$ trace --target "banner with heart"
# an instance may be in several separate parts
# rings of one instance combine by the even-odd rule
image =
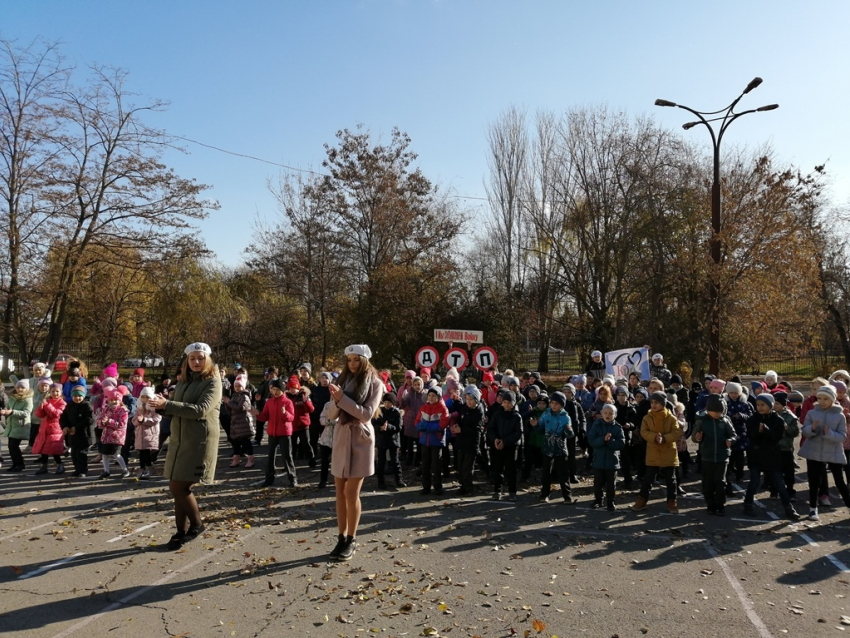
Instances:
[[[606,373],[618,377],[627,377],[632,372],[636,371],[640,376],[641,380],[650,380],[650,371],[649,348],[641,347],[643,348],[630,348],[613,351],[605,353],[604,357],[606,368]]]

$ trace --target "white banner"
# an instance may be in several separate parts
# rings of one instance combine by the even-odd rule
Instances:
[[[482,344],[484,340],[484,335],[482,331],[454,330],[450,329],[434,329],[434,342],[454,342],[463,343]]]
[[[627,377],[631,372],[636,371],[640,374],[641,380],[650,380],[650,371],[649,352],[648,348],[628,348],[615,351],[606,352],[604,356],[606,368],[606,373],[618,377]]]

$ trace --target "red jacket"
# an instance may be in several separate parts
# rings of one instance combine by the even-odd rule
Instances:
[[[303,390],[294,395],[287,393],[286,395],[293,404],[295,417],[292,425],[293,433],[307,429],[311,423],[310,414],[314,411],[314,407],[308,396]]]
[[[266,422],[266,431],[269,436],[291,436],[293,432],[293,421],[295,417],[295,410],[292,402],[285,394],[275,397],[270,395],[265,404],[257,419]]]

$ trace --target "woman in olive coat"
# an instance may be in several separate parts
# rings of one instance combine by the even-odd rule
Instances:
[[[170,440],[163,474],[169,481],[169,488],[174,498],[176,531],[167,545],[169,549],[179,549],[183,544],[199,536],[204,530],[197,502],[192,490],[193,483],[200,482],[204,484],[213,482],[216,465],[220,432],[219,415],[222,393],[221,379],[211,356],[211,349],[207,344],[198,342],[189,345],[185,351],[186,357],[182,366],[180,379],[169,399],[159,395],[148,401],[150,406],[172,417]]]

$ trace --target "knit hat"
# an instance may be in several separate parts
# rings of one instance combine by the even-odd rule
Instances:
[[[788,396],[788,401],[791,402],[802,403],[806,400],[803,394],[797,391],[792,391]]]
[[[30,389],[30,383],[29,379],[24,378],[17,381],[15,385],[15,389],[21,389],[25,391]]]
[[[644,397],[644,399],[649,399],[650,395],[647,389],[643,387],[638,387],[635,391],[635,396],[640,395]]]
[[[298,368],[299,370],[302,369],[307,369],[308,373],[312,373],[312,365],[308,362],[303,362],[305,363],[300,364]]]
[[[439,398],[441,398],[441,393],[440,388],[439,388],[435,386],[430,386],[432,387],[429,387],[426,394],[434,394]]]
[[[659,353],[656,353],[652,355],[651,359],[653,362],[658,361],[663,361],[663,355]]]
[[[118,368],[117,363],[114,362],[103,368],[102,373],[102,378],[117,378],[118,374]]]
[[[486,383],[491,383],[495,380],[494,377],[494,373],[491,371],[484,371],[482,377],[482,381]]]
[[[288,380],[286,384],[286,389],[300,389],[301,385],[298,377],[292,375]]]
[[[769,405],[770,408],[773,409],[775,401],[774,396],[769,393],[765,392],[760,394],[756,397],[756,402],[761,401]],[[834,391],[830,387],[830,389],[834,393]],[[833,393],[833,398],[835,397]]]
[[[770,380],[774,381],[774,382],[778,380],[778,374],[773,370],[768,370],[765,374],[764,378],[765,382],[769,382]]]
[[[161,376],[160,377],[160,382],[163,382],[167,380],[171,381],[171,375],[167,372],[163,372]]]
[[[649,397],[650,401],[654,401],[659,403],[663,406],[666,406],[667,396],[664,392],[658,391],[652,393]]]
[[[540,388],[535,384],[531,384],[533,385],[527,386],[526,391],[530,393],[532,391],[538,394],[539,396],[540,392]]]
[[[147,386],[142,389],[140,393],[140,398],[142,397],[146,397],[150,399],[154,398],[155,395],[153,387]]]
[[[388,401],[395,405],[396,403],[397,398],[395,393],[391,392],[387,392],[383,395],[382,400],[382,402],[386,402]]]
[[[581,383],[586,385],[587,379],[586,375],[582,374],[578,374],[580,375],[575,375],[573,378],[573,383],[576,384]]]
[[[460,379],[459,373],[455,367],[451,367],[447,370],[446,374],[446,378],[447,380],[451,378],[451,379],[458,380]]]
[[[415,371],[413,370],[406,370],[404,374],[404,378],[407,379],[413,379],[416,375]]]
[[[566,383],[562,388],[562,390],[568,390],[573,394],[575,394],[576,390],[575,386],[571,383]]]
[[[724,399],[719,395],[710,395],[707,397],[706,408],[706,412],[717,412],[725,415],[726,409],[726,405]]]
[[[116,389],[122,397],[129,395],[131,392],[130,388],[127,387],[127,385],[121,384],[116,387]]]
[[[476,402],[480,402],[481,398],[481,392],[475,385],[471,384],[464,387],[464,395],[470,396],[474,398]]]
[[[836,392],[847,392],[847,385],[842,381],[836,379],[832,381],[830,385],[832,385],[836,390]]]
[[[248,379],[246,375],[242,374],[239,374],[234,380],[234,385],[238,383],[239,384],[243,387],[243,389],[247,387],[248,383]]]
[[[788,393],[781,391],[773,393],[774,398],[776,402],[783,406],[786,406],[788,401]]]
[[[502,400],[509,400],[511,403],[516,404],[516,394],[509,390],[505,390],[500,393]]]
[[[751,385],[752,390],[760,389],[766,392],[767,388],[767,387],[765,383],[760,381],[753,381],[752,380]]]
[[[71,396],[81,396],[85,397],[87,390],[85,386],[79,385],[75,385],[71,391]]]
[[[617,386],[614,391],[614,394],[617,395],[621,394],[629,396],[629,389],[623,386]]]
[[[509,376],[507,377],[506,378],[508,387],[512,385],[520,386],[520,382],[518,378],[514,376]],[[505,380],[505,378],[503,378],[503,383]]]
[[[681,376],[677,374],[676,374],[672,376],[671,381],[671,385],[676,384],[683,385],[683,381]]]
[[[556,402],[563,407],[566,405],[567,400],[565,396],[562,392],[554,392],[549,398],[550,402]]]
[[[611,411],[616,418],[617,410],[617,409],[615,405],[606,403],[602,407],[600,411],[600,412]]]
[[[352,354],[356,354],[363,357],[367,359],[371,359],[372,355],[371,350],[368,345],[364,344],[353,344],[346,347],[344,352],[346,356]]]
[[[602,352],[598,350],[595,350],[591,352],[591,358],[600,357],[602,357]]]
[[[103,394],[104,398],[108,401],[122,401],[122,396],[119,391],[115,388],[105,388]]]
[[[285,389],[285,385],[280,377],[270,380],[268,386],[271,388],[276,388],[281,390]]]
[[[837,399],[837,394],[835,388],[830,385],[819,387],[816,393],[817,396],[825,395],[830,397],[833,401]],[[762,398],[760,394],[758,398]]]
[[[709,383],[709,388],[718,388],[721,392],[725,389],[726,385],[725,381],[721,379],[714,379]]]
[[[429,367],[422,367],[420,370],[420,376],[427,374],[430,378],[431,374],[431,368]]]
[[[102,380],[101,384],[103,388],[113,388],[117,386],[117,382],[114,378],[110,377],[109,377]]]
[[[140,367],[135,369],[133,374],[135,375],[139,375],[140,377],[144,378],[145,373],[145,369]]]
[[[550,399],[548,393],[544,392],[541,392],[537,399],[537,403],[538,402],[544,401],[547,405],[550,401]]]
[[[616,384],[616,380],[614,376],[613,375],[605,374],[602,380],[604,385],[605,384],[609,384],[612,386]]]
[[[726,392],[732,394],[736,394],[740,395],[743,389],[740,383],[733,382],[729,382],[726,386]]]
[[[333,376],[331,372],[327,371],[323,371],[319,376],[321,377],[319,378],[327,378],[329,381],[333,379]]]

